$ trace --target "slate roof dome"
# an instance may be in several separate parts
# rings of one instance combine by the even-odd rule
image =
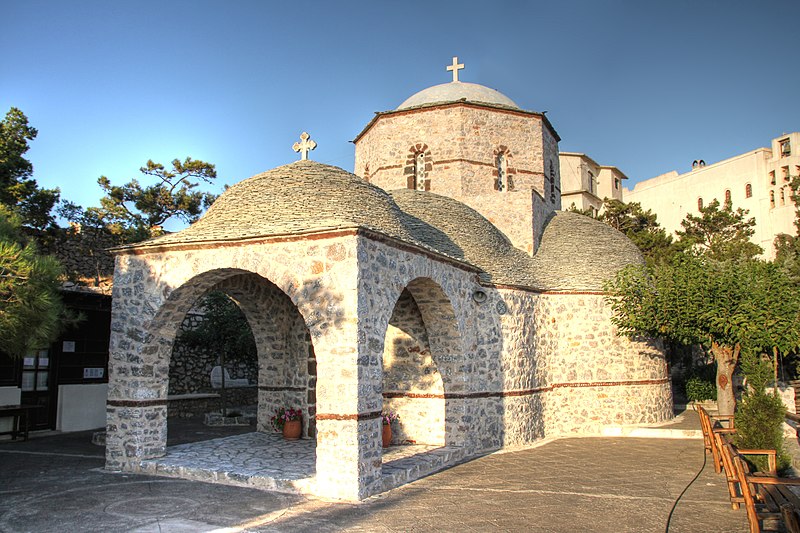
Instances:
[[[406,189],[390,191],[391,196],[405,215],[404,221],[407,229],[415,240],[443,254],[469,263],[477,267],[482,271],[479,275],[483,280],[501,283],[530,283],[530,267],[531,257],[515,247],[501,231],[479,213],[468,206],[454,199],[432,193]]]
[[[643,256],[637,246],[621,232],[597,220],[577,213],[556,211],[544,228],[539,248],[532,260],[536,284],[549,290],[576,290],[601,291],[606,280],[611,280],[620,269],[632,264],[644,264]]]
[[[500,92],[485,86],[478,84],[457,81],[433,86],[416,93],[404,101],[396,110],[402,110],[431,104],[451,102],[462,100],[506,107],[520,109],[515,102]]]
[[[341,227],[359,227],[370,228],[406,241],[413,242],[402,221],[403,215],[388,193],[343,169],[309,160],[302,160],[264,172],[233,185],[218,198],[202,218],[184,230],[146,242],[153,245],[207,241],[238,240],[270,235],[296,234]]]

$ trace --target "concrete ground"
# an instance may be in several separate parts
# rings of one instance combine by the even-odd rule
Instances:
[[[497,453],[477,459],[356,504],[331,503],[301,496],[193,481],[104,472],[102,448],[90,444],[91,432],[37,436],[26,442],[0,442],[0,532],[96,531],[181,532],[222,531],[366,531],[387,532],[424,531],[643,532],[748,532],[745,510],[731,511],[723,476],[715,474],[710,464],[704,465],[702,439],[572,438],[553,441],[535,448]],[[219,436],[215,431],[187,423],[170,427],[171,444]],[[700,476],[681,494],[700,470]]]

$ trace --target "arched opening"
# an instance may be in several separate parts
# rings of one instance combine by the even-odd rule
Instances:
[[[300,485],[315,474],[316,361],[310,334],[302,315],[290,298],[276,285],[259,275],[238,270],[226,269],[198,275],[173,291],[153,322],[158,325],[151,344],[166,358],[180,357],[176,361],[164,360],[171,368],[163,386],[172,393],[189,383],[200,383],[198,391],[207,395],[199,400],[212,408],[219,405],[219,391],[213,383],[224,369],[231,382],[241,386],[227,388],[233,399],[228,410],[235,410],[247,420],[247,426],[221,438],[218,430],[201,430],[196,438],[186,438],[186,429],[171,414],[176,394],[169,395],[165,430],[168,446],[164,457],[142,461],[142,471],[152,473],[176,471],[197,472],[201,478],[210,474],[237,484],[271,486],[275,479],[282,479],[289,491],[295,482]],[[208,313],[207,303],[209,295],[228,300],[235,308],[234,313],[245,319],[253,342],[256,360],[228,355],[223,366],[216,344],[207,354],[191,356],[181,352],[180,324],[199,320],[192,315]],[[291,450],[284,450],[287,441],[274,429],[271,420],[276,411],[285,408],[301,410],[303,426],[301,440],[292,444]],[[289,472],[280,457],[283,451],[295,457]],[[221,367],[215,377],[212,373],[214,365]],[[224,462],[218,457],[223,449],[225,454]],[[196,474],[184,474],[180,477],[192,477]],[[192,400],[178,397],[177,401]]]
[[[430,150],[426,144],[422,143],[417,143],[409,149],[406,160],[403,172],[406,177],[408,189],[423,191],[430,191],[431,187],[431,183],[432,159]]]
[[[169,429],[180,425],[180,431],[169,431],[173,438],[168,444],[204,440],[208,438],[243,433],[255,428],[258,402],[258,360],[256,343],[246,317],[235,301],[223,291],[211,290],[206,293],[184,317],[174,343],[169,367],[168,412]]]
[[[399,414],[399,421],[393,424],[392,445],[410,444],[439,447],[464,445],[464,437],[459,428],[459,414],[463,409],[463,404],[452,396],[454,391],[463,391],[463,379],[458,378],[463,371],[461,340],[452,304],[440,286],[428,278],[416,278],[402,291],[394,307],[385,336],[383,356],[383,410]]]

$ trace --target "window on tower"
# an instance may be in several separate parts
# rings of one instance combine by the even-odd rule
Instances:
[[[769,194],[770,202],[770,208],[774,208],[775,206],[775,195],[774,190],[771,190]]]
[[[549,160],[549,166],[550,188],[550,199],[551,203],[555,204],[556,199],[555,192],[555,179],[556,179],[553,162]]]
[[[499,153],[496,158],[496,162],[497,178],[495,184],[495,190],[500,191],[508,191],[508,178],[507,159],[505,153]]]
[[[745,189],[745,194],[746,198],[751,198],[752,196],[752,185],[749,183],[747,183]]]
[[[703,208],[703,206],[704,206],[702,197],[700,197],[699,199],[698,197],[697,204],[698,209],[700,212]]]
[[[780,148],[781,156],[783,157],[790,156],[791,154],[791,146],[790,139],[786,138],[788,139],[781,140],[780,143]]]
[[[726,206],[730,206],[732,202],[731,192],[728,188],[728,190],[725,190],[725,204]]]
[[[425,191],[425,158],[424,153],[418,152],[414,158],[414,189]]]

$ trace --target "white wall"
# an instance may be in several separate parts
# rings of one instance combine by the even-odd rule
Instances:
[[[85,430],[106,427],[106,403],[108,391],[108,384],[89,384],[87,385],[60,385],[59,390],[56,429],[64,432]]]
[[[21,390],[19,387],[0,387],[0,405],[13,405],[20,404]],[[0,418],[0,432],[11,431],[13,419],[9,417],[9,418]]]

